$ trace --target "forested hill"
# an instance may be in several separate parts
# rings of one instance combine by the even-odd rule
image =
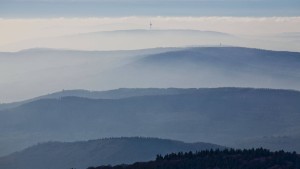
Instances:
[[[222,151],[218,150],[206,150],[195,153],[190,152],[188,153],[175,153],[169,154],[164,156],[158,155],[155,161],[145,162],[140,162],[129,165],[106,166],[92,167],[87,168],[90,169],[180,169],[234,169],[300,169],[300,156],[294,152],[292,153],[282,151],[272,152],[268,150],[260,148],[260,149],[239,150],[227,149]]]
[[[0,169],[68,169],[73,168],[80,169],[84,169],[90,166],[126,164],[129,164],[140,161],[145,161],[154,160],[157,154],[163,154],[163,155],[174,152],[184,152],[217,149],[224,149],[224,147],[212,144],[200,142],[194,143],[187,143],[179,141],[155,138],[131,137],[122,137],[120,138],[109,138],[85,141],[69,142],[51,142],[41,143],[23,150],[4,157],[0,157]]]

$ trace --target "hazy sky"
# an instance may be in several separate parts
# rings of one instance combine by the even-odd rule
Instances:
[[[147,29],[150,20],[152,20],[154,29],[191,29],[207,31],[215,31],[228,33],[238,35],[251,35],[276,34],[290,32],[298,32],[299,28],[300,4],[300,0],[0,0],[0,52],[1,46],[25,40],[46,37],[62,36],[67,35],[82,33],[112,30],[135,29]]]
[[[86,0],[9,0],[0,0],[0,17],[20,18],[29,17],[79,17],[114,16],[300,16],[300,0]]]
[[[91,32],[130,29],[147,29],[149,25],[150,20],[152,20],[154,29],[189,29],[207,31],[215,31],[228,33],[236,35],[264,35],[299,32],[300,0],[195,0],[0,0],[0,51],[5,48],[1,46],[27,40],[48,37],[60,36]]]

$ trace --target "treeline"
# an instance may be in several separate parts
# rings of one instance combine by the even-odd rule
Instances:
[[[258,148],[260,149],[238,150],[233,149],[217,150],[208,150],[192,153],[194,152],[181,153],[173,153],[162,156],[163,155],[157,155],[156,160],[147,162],[139,162],[129,165],[106,166],[92,167],[87,168],[90,169],[300,169],[300,155],[295,153],[280,151],[272,152],[266,149]]]

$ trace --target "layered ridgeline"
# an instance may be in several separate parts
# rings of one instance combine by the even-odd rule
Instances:
[[[7,103],[4,104],[0,104],[0,110],[3,110],[12,108],[17,107],[23,104],[42,99],[59,99],[65,97],[72,96],[85,98],[96,99],[118,99],[132,97],[138,96],[159,95],[168,95],[192,93],[195,92],[195,89],[189,89],[169,88],[165,89],[161,88],[121,88],[119,89],[110,90],[104,91],[92,91],[79,89],[77,90],[64,90],[57,92],[41,96],[26,100],[17,102]]]
[[[153,138],[148,138],[133,137],[129,138],[117,138],[103,139],[75,142],[50,142],[36,145],[19,152],[0,158],[0,168],[7,169],[15,169],[19,168],[24,169],[39,169],[43,168],[64,169],[76,168],[77,169],[85,169],[90,166],[105,165],[128,164],[139,161],[145,161],[154,160],[157,154],[165,154],[173,152],[183,152],[216,149],[223,149],[223,147],[211,144],[203,143],[186,143],[178,141]]]
[[[53,94],[16,107],[0,111],[0,142],[2,155],[17,151],[37,143],[52,140],[68,141],[94,139],[104,137],[137,136],[168,138],[192,142],[202,141],[232,147],[258,147],[262,146],[273,149],[283,149],[291,151],[299,151],[300,107],[300,92],[289,90],[259,89],[245,88],[221,88],[179,89],[174,88],[170,89],[120,89],[106,92],[106,99],[96,99],[94,94],[82,96],[78,91],[70,91]],[[98,93],[100,98],[104,95]]]
[[[196,48],[166,48],[130,51],[116,51],[108,52],[84,51],[37,49],[27,50],[14,53],[0,53],[0,75],[1,79],[0,84],[0,102],[8,102],[38,96],[42,93],[51,93],[65,89],[77,89],[106,90],[120,88],[147,88],[151,87],[164,88],[174,87],[178,88],[221,87],[227,86],[232,87],[252,87],[259,88],[300,89],[300,53],[290,52],[271,51],[236,47],[198,47]],[[15,72],[15,69],[21,69],[22,71]],[[24,90],[25,87],[31,90]]]

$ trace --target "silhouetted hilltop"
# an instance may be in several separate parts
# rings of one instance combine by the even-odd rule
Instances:
[[[90,167],[87,169],[161,169],[203,169],[300,169],[300,156],[294,152],[295,153],[290,153],[282,151],[272,152],[268,150],[260,148],[261,149],[237,150],[232,150],[234,149],[219,151],[221,150],[207,150],[194,153],[191,152],[187,153],[175,153],[169,154],[164,156],[158,155],[155,161],[145,162],[141,162],[135,163],[131,165],[118,165],[113,167],[109,166]]]

